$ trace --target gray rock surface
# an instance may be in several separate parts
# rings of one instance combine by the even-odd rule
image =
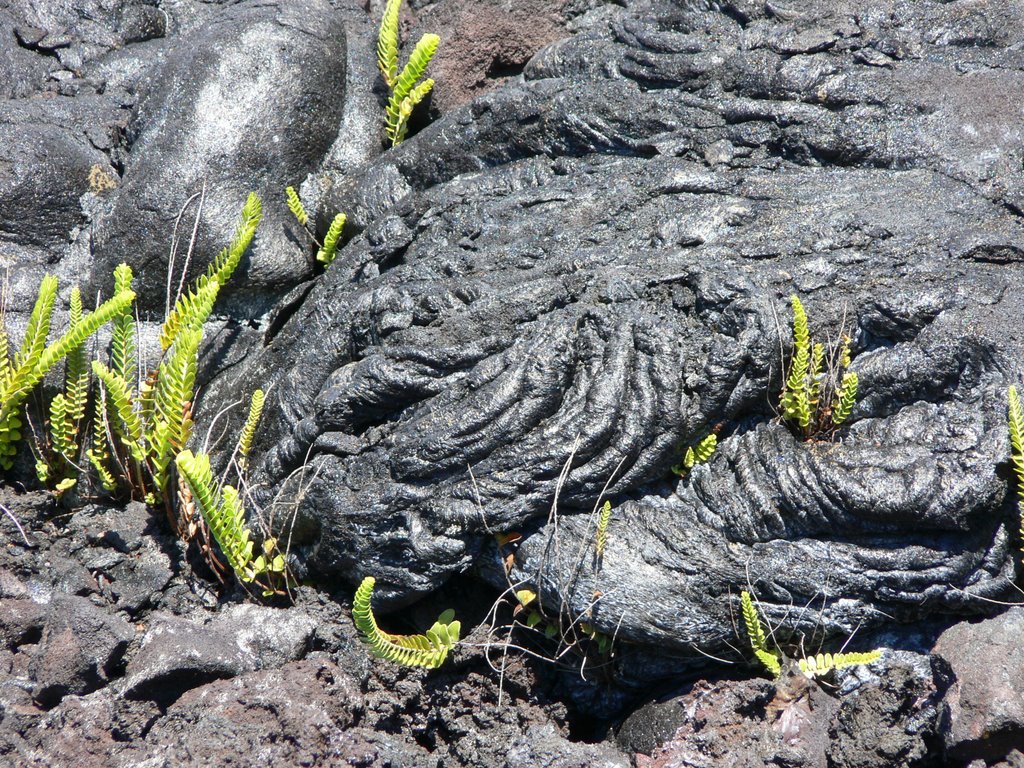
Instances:
[[[205,625],[172,616],[155,616],[126,668],[121,690],[127,696],[134,698],[150,698],[166,705],[175,700],[185,691],[216,679],[233,677],[243,673],[271,667],[302,658],[306,651],[315,627],[311,618],[298,611],[282,611],[256,605],[243,605],[222,613]]]
[[[1011,586],[1013,517],[1006,480],[1005,387],[1021,378],[1022,128],[1008,94],[1023,87],[1014,10],[995,2],[964,7],[929,1],[898,12],[880,1],[853,13],[844,5],[811,2],[794,15],[746,5],[709,11],[696,4],[643,2],[595,16],[578,34],[537,54],[518,81],[476,100],[332,189],[329,208],[348,211],[358,233],[313,290],[282,308],[262,351],[209,389],[214,404],[259,386],[272,388],[256,478],[296,520],[291,545],[300,567],[350,582],[375,574],[382,604],[409,602],[476,564],[496,532],[523,532],[510,579],[535,585],[550,613],[583,616],[608,635],[682,653],[722,651],[731,642],[738,589],[753,585],[771,621],[848,637],[855,627],[939,612],[976,612]],[[777,418],[784,359],[790,348],[788,298],[802,296],[818,339],[850,332],[861,389],[848,427],[802,442]],[[670,472],[685,448],[717,428],[721,447],[713,460],[681,480]],[[606,497],[615,507],[602,567],[593,567],[594,510]],[[655,675],[641,663],[630,674]]]
[[[70,596],[56,596],[50,604],[41,639],[29,664],[29,675],[35,683],[33,697],[44,706],[51,706],[68,694],[84,694],[96,689],[111,679],[129,644],[135,637],[135,630],[124,618],[111,615],[85,598]]]
[[[961,623],[947,630],[939,639],[934,649],[936,672],[947,679],[949,687],[942,702],[943,732],[947,759],[964,765],[974,760],[994,761],[1024,743],[1024,699],[1020,692],[1024,686],[1024,670],[1018,662],[1021,634],[1024,630],[1024,609],[1016,607],[995,618],[973,624]]]

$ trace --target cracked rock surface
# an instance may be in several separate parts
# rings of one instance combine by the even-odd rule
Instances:
[[[109,292],[111,268],[123,259],[135,266],[142,354],[151,361],[168,288],[202,271],[227,241],[248,190],[262,194],[265,220],[206,329],[196,440],[243,416],[234,404],[259,386],[269,394],[251,463],[251,515],[273,520],[302,586],[263,605],[232,582],[219,584],[197,550],[171,535],[161,513],[130,502],[78,504],[23,491],[33,474],[27,445],[0,492],[0,766],[352,765],[373,766],[928,766],[952,762],[1021,765],[1020,611],[966,623],[1010,600],[1021,544],[1005,424],[1005,387],[1022,383],[1024,248],[1024,11],[998,0],[812,0],[789,4],[760,0],[407,0],[399,23],[405,49],[424,31],[441,33],[435,88],[400,148],[385,149],[374,43],[383,0],[12,0],[0,3],[0,257],[7,328],[19,340],[43,273],[60,277],[62,306],[72,285]],[[814,339],[832,344],[848,334],[861,387],[848,422],[804,438],[779,419],[779,400],[791,347],[789,296],[803,299]],[[376,609],[389,632],[421,632],[449,605],[462,621],[464,639],[440,671],[411,670],[369,658],[350,619],[351,587],[365,574],[377,577]],[[885,648],[881,661],[810,682],[792,672],[775,681],[759,678],[738,622],[738,590],[753,590],[764,622],[787,654]],[[319,237],[338,210],[349,216],[338,259],[325,271],[283,203],[285,185],[298,188]],[[511,584],[536,591],[543,616],[532,631],[508,628],[532,615],[499,593]],[[675,475],[685,450],[713,432],[720,443],[711,461]],[[595,556],[597,509],[613,505],[604,555]]]
[[[428,593],[459,573],[494,560],[493,533],[522,532],[509,577],[534,586],[551,613],[584,616],[606,634],[678,653],[721,652],[733,635],[737,590],[751,584],[773,622],[806,605],[794,629],[823,628],[826,636],[933,613],[968,613],[1009,592],[1016,530],[1006,482],[1005,388],[1021,376],[1022,130],[1010,95],[1024,87],[1014,10],[997,3],[842,4],[817,1],[789,14],[766,5],[639,2],[590,12],[577,35],[541,50],[514,81],[435,122],[406,144],[331,186],[327,207],[348,212],[357,232],[326,275],[280,312],[261,350],[219,387],[231,392],[269,385],[275,406],[262,433],[260,474],[266,497],[297,515],[291,551],[311,572],[352,581],[371,573],[394,606]],[[790,352],[788,296],[803,298],[817,340],[850,335],[861,390],[847,425],[801,441],[777,418],[784,359]],[[719,452],[683,479],[670,473],[683,451],[717,429]],[[613,504],[608,547],[599,568],[593,564],[595,508],[606,498]],[[640,659],[631,675],[658,675],[658,665]]]

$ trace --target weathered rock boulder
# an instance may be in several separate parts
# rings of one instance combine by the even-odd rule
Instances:
[[[493,533],[522,532],[509,579],[534,585],[551,612],[587,617],[603,633],[677,652],[720,651],[734,636],[735,594],[749,584],[759,593],[769,622],[842,636],[861,626],[937,612],[970,613],[1006,591],[1012,577],[1013,508],[1008,499],[1005,387],[1021,378],[1022,131],[1011,94],[1024,87],[1014,10],[999,3],[922,3],[897,11],[883,1],[856,9],[820,1],[791,14],[767,5],[641,2],[589,14],[582,32],[539,53],[516,81],[456,111],[332,189],[327,208],[347,211],[358,233],[314,288],[280,308],[261,352],[210,388],[214,405],[259,386],[272,388],[254,479],[295,519],[290,551],[321,578],[376,575],[381,597],[400,605],[493,556]],[[818,339],[850,334],[861,391],[848,425],[801,441],[777,418],[784,359],[790,352],[788,295],[802,296]],[[671,474],[684,448],[718,429],[720,451],[683,479]],[[599,566],[593,560],[595,509],[606,497],[614,506],[607,550]]]
[[[335,137],[345,97],[345,28],[325,1],[231,4],[190,34],[174,38],[160,65],[140,86],[142,93],[129,128],[131,147],[115,202],[96,223],[93,283],[106,286],[115,265],[124,260],[136,270],[140,307],[163,310],[167,288],[168,259],[172,257],[176,281],[192,247],[190,275],[199,274],[230,240],[248,191],[257,191],[265,201],[264,224],[235,285],[244,282],[246,294],[243,316],[258,317],[269,306],[267,296],[312,274],[312,257],[283,203],[283,187],[300,184],[317,165]]]

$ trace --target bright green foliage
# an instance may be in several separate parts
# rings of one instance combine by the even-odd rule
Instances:
[[[287,200],[287,204],[290,210],[302,227],[306,227],[308,223],[308,215],[298,195],[293,187],[288,186],[285,191]]]
[[[334,218],[325,236],[323,245],[319,250],[316,257],[317,261],[323,264],[325,267],[330,265],[336,257],[340,237],[347,219],[345,214],[339,213]]]
[[[105,388],[115,419],[114,431],[135,460],[141,462],[146,459],[146,451],[143,445],[143,429],[141,419],[134,407],[128,383],[117,373],[109,369],[98,360],[92,363],[93,372]],[[102,413],[102,408],[97,411]]]
[[[741,591],[741,608],[751,646],[756,656],[773,676],[778,676],[781,672],[781,653],[776,649],[769,650],[767,643],[767,637],[749,592]]]
[[[808,374],[810,350],[809,334],[807,317],[799,298],[794,295],[791,300],[794,317],[793,325],[794,355],[786,382],[781,405],[784,419],[799,426],[802,430],[806,430],[810,422],[810,411]]]
[[[408,121],[414,108],[427,96],[435,82],[431,79],[421,80],[429,63],[435,54],[441,39],[435,34],[425,33],[417,43],[407,64],[398,75],[398,17],[401,0],[388,0],[382,20],[378,40],[378,64],[383,77],[391,92],[386,109],[386,133],[393,147],[405,138],[408,128]]]
[[[252,394],[249,412],[238,442],[238,465],[240,472],[245,470],[248,455],[251,447],[255,432],[264,405],[265,397],[263,390],[257,389]]]
[[[607,543],[607,532],[612,510],[611,502],[606,500],[599,515],[596,536],[596,542],[595,546],[597,558],[600,560],[603,556]]]
[[[807,677],[812,678],[817,675],[822,675],[832,670],[862,664],[869,664],[881,658],[882,652],[880,648],[869,652],[840,653],[834,654],[828,653],[805,657],[798,661],[799,668]]]
[[[391,88],[397,75],[398,53],[398,25],[401,0],[388,0],[382,19],[377,43],[378,65],[386,84]]]
[[[272,556],[277,543],[270,538],[264,546],[264,553],[254,558],[252,535],[245,521],[244,509],[237,490],[229,485],[222,487],[219,502],[208,456],[203,453],[194,454],[186,449],[177,455],[176,464],[180,474],[187,484],[198,509],[229,565],[241,581],[250,583],[267,574],[282,574],[286,568],[283,555]]]
[[[62,492],[74,486],[76,481],[74,477],[79,450],[78,438],[87,405],[89,381],[86,350],[83,342],[68,353],[65,362],[65,390],[54,397],[49,408],[51,448],[58,455],[52,464],[46,457],[49,453],[45,446],[39,446],[41,458],[37,465],[37,473],[41,482],[46,482],[51,478],[53,470],[57,470],[59,476],[58,491]],[[82,322],[83,312],[80,289],[76,286],[71,292],[69,314],[69,329]]]
[[[676,474],[683,476],[687,474],[697,463],[704,463],[708,461],[714,453],[717,448],[717,435],[714,433],[710,433],[695,445],[688,447],[681,462],[672,467],[672,471]]]
[[[108,449],[108,439],[106,428],[107,399],[104,391],[100,389],[97,393],[93,411],[92,438],[92,445],[86,452],[86,456],[96,472],[102,486],[108,493],[116,490],[117,484],[116,479],[109,468],[110,455]]]
[[[354,623],[375,656],[408,666],[435,668],[441,666],[450,651],[459,640],[461,626],[459,621],[454,620],[454,611],[450,609],[443,612],[431,628],[421,635],[392,635],[381,630],[377,624],[371,604],[375,581],[374,577],[365,577],[354,595],[352,612]]]
[[[1008,390],[1008,418],[1011,447],[1011,457],[1015,474],[1017,479],[1018,495],[1018,508],[1021,519],[1022,536],[1024,536],[1024,412],[1015,386],[1010,386]]]
[[[135,324],[130,307],[113,319],[112,326],[112,336],[110,357],[112,370],[128,383],[134,385],[137,377],[135,349]],[[131,268],[126,263],[121,263],[113,270],[115,294],[132,289],[133,276]]]
[[[309,238],[318,245],[318,251],[316,257],[317,262],[327,267],[332,263],[336,256],[341,235],[347,219],[345,214],[339,213],[335,216],[325,236],[323,243],[319,242],[308,226],[309,218],[294,188],[286,187],[286,195],[289,208]]]
[[[105,490],[116,488],[107,438],[108,431],[117,439],[113,446],[118,464],[127,470],[127,482],[137,496],[153,504],[161,496],[173,521],[172,489],[173,460],[186,446],[193,432],[192,410],[199,349],[203,335],[203,328],[212,311],[220,290],[237,267],[246,249],[252,240],[261,217],[261,202],[255,194],[250,194],[244,206],[232,243],[222,251],[190,289],[178,297],[161,330],[161,344],[165,352],[157,368],[140,384],[137,371],[134,321],[129,307],[114,320],[109,368],[98,361],[93,364],[93,372],[102,384],[106,406],[97,406],[93,444],[87,456],[99,475]],[[122,263],[114,272],[115,287],[131,286],[131,269]]]
[[[824,344],[811,342],[806,312],[795,294],[791,299],[793,314],[793,355],[787,375],[780,404],[783,418],[805,439],[819,433],[829,431],[845,422],[855,405],[858,382],[857,374],[847,371],[851,361],[849,336],[843,336],[841,347],[828,355]]]
[[[777,649],[768,649],[767,638],[756,609],[749,593],[744,590],[741,594],[741,607],[751,645],[757,657],[771,674],[777,677],[781,674],[782,653]],[[868,652],[841,653],[835,654],[827,653],[804,657],[798,660],[798,665],[802,673],[809,678],[826,673],[832,670],[855,665],[872,663],[881,657],[881,648]]]
[[[51,345],[46,346],[58,284],[55,277],[48,275],[42,279],[38,297],[31,315],[23,344],[11,363],[4,354],[4,362],[0,367],[0,468],[11,469],[17,442],[21,437],[20,409],[23,402],[34,387],[55,364],[83,345],[86,339],[132,302],[135,294],[130,291],[122,292],[99,306],[94,312],[82,316],[67,332]],[[69,401],[65,393],[63,407],[64,417],[75,412],[78,403]],[[0,350],[7,347],[6,332],[0,330],[3,340],[0,344]]]
[[[836,398],[833,404],[831,417],[834,424],[838,426],[842,424],[849,415],[853,408],[855,403],[858,384],[858,377],[856,373],[852,372],[848,372],[844,374],[840,388]]]

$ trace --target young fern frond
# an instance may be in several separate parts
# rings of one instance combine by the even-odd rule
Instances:
[[[306,227],[308,223],[308,215],[298,195],[293,187],[289,186],[285,189],[288,207],[300,225]]]
[[[93,361],[92,367],[95,375],[102,383],[110,399],[113,412],[118,418],[113,427],[115,432],[136,461],[143,462],[147,456],[143,443],[143,426],[132,400],[130,387],[119,374],[107,368],[99,361]]]
[[[806,657],[798,660],[800,671],[809,678],[827,673],[832,670],[863,664],[869,664],[881,658],[882,650],[878,649],[868,652],[839,653],[835,654],[827,653]]]
[[[849,368],[851,364],[851,344],[852,340],[850,336],[844,334],[839,358],[839,366],[841,370],[845,370]]]
[[[787,375],[780,404],[783,419],[796,429],[802,438],[809,439],[817,433],[830,431],[844,423],[855,405],[858,382],[857,374],[847,371],[851,361],[851,338],[843,334],[840,348],[832,350],[828,357],[829,363],[826,367],[826,345],[811,342],[806,312],[795,294],[791,299],[793,314],[793,355]]]
[[[741,609],[749,640],[755,655],[772,675],[777,676],[781,673],[781,654],[776,650],[769,650],[767,643],[767,637],[749,592],[741,591]]]
[[[858,377],[856,373],[852,372],[848,372],[844,374],[840,388],[832,408],[832,420],[835,425],[841,425],[849,416],[855,404],[858,384]]]
[[[169,355],[160,366],[154,397],[152,452],[154,469],[153,475],[159,490],[167,491],[170,476],[168,470],[171,457],[183,450],[192,432],[191,406],[193,397],[199,344],[203,335],[200,329],[190,328],[180,332]]]
[[[378,38],[377,49],[378,65],[386,84],[391,88],[397,75],[398,53],[398,28],[401,0],[388,0],[381,22]]]
[[[1010,386],[1008,390],[1008,419],[1011,448],[1011,457],[1017,482],[1018,502],[1018,510],[1020,514],[1022,536],[1024,536],[1024,411],[1015,386]]]
[[[239,438],[237,450],[239,471],[244,472],[257,425],[264,405],[265,397],[263,390],[257,389],[252,394],[249,413]]]
[[[25,336],[21,348],[14,358],[15,379],[19,372],[34,365],[34,361],[38,361],[45,346],[49,331],[53,308],[58,286],[57,278],[51,275],[45,275],[41,281],[36,302],[31,313]]]
[[[92,429],[92,446],[86,452],[86,456],[99,477],[102,488],[110,493],[116,490],[116,480],[107,465],[110,459],[108,447],[108,440],[106,427],[107,401],[104,389],[100,387],[97,391],[94,407]]]
[[[409,95],[402,100],[397,111],[397,120],[393,127],[393,145],[400,143],[406,137],[408,130],[408,122],[416,105],[420,103],[432,89],[435,80],[428,78],[414,88]]]
[[[208,456],[200,451],[197,455],[186,449],[177,455],[176,462],[179,473],[186,483],[199,510],[218,546],[238,578],[248,584],[267,572],[284,572],[284,559],[279,554],[269,565],[262,554],[254,560],[252,534],[245,521],[244,508],[237,489],[226,484],[220,491],[220,502],[216,502],[216,490]],[[273,548],[273,543],[270,539],[271,547],[264,547],[268,555]]]
[[[791,299],[794,318],[793,323],[794,353],[789,375],[786,381],[781,405],[784,418],[796,424],[802,429],[806,430],[810,422],[810,406],[807,380],[810,364],[810,346],[807,316],[798,297],[794,295]]]
[[[110,360],[112,370],[134,389],[137,377],[136,366],[135,325],[130,306],[112,320],[112,334]],[[115,294],[132,289],[133,276],[131,268],[124,262],[114,268],[114,288]]]
[[[391,94],[386,109],[386,133],[393,147],[401,142],[407,133],[408,123],[413,107],[427,95],[433,86],[432,79],[419,83],[429,63],[435,54],[441,40],[436,34],[428,33],[423,35],[417,43],[406,65],[398,76],[391,83]]]
[[[713,431],[695,445],[688,446],[686,450],[682,461],[678,464],[672,467],[672,472],[678,475],[683,476],[687,475],[694,466],[699,463],[703,463],[709,460],[717,448],[717,436]]]
[[[336,257],[339,241],[347,218],[344,213],[338,213],[334,218],[325,236],[323,245],[319,250],[316,257],[317,261],[323,264],[325,267],[330,265]]]
[[[421,635],[393,635],[380,630],[373,613],[371,604],[375,578],[367,576],[361,583],[354,596],[352,612],[354,622],[374,656],[405,665],[432,668],[440,667],[450,651],[458,642],[461,629],[460,621],[454,620],[454,611],[450,609],[443,612],[431,628]]]
[[[8,383],[13,373],[10,357],[9,344],[9,340],[6,332],[5,313],[3,299],[0,297],[0,392],[5,391]]]
[[[611,502],[606,500],[599,515],[596,536],[595,549],[598,560],[602,559],[607,543],[607,531],[610,520],[612,509]]]

